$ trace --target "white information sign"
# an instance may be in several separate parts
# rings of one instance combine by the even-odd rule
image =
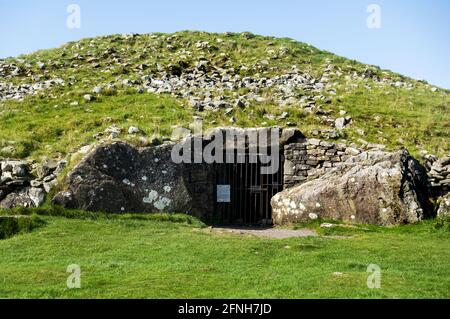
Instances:
[[[231,186],[229,185],[217,185],[217,202],[220,203],[227,203],[231,202]]]

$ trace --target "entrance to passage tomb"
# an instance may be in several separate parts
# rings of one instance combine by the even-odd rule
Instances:
[[[272,210],[270,202],[272,197],[279,192],[283,190],[283,154],[279,154],[278,168],[272,172],[266,174],[260,169],[267,165],[262,163],[259,154],[247,154],[240,154],[241,158],[238,163],[236,155],[234,163],[230,163],[214,164],[215,186],[214,185],[215,205],[213,219],[213,223],[217,225],[262,225],[272,225]]]

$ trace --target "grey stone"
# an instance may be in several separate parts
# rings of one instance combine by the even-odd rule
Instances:
[[[438,201],[438,205],[437,216],[441,217],[445,217],[450,216],[450,193],[449,193],[444,196],[440,197]]]
[[[31,186],[36,188],[39,187],[43,186],[43,182],[39,180],[33,180],[29,182],[31,183],[30,184]]]
[[[347,123],[346,119],[342,117],[338,118],[337,118],[334,123],[335,124],[335,128],[340,129],[344,129],[346,127],[346,123]]]
[[[105,131],[105,133],[111,134],[108,136],[112,139],[116,138],[121,134],[122,130],[123,129],[115,125],[111,125],[113,126],[109,126]]]
[[[319,139],[316,139],[312,138],[307,140],[308,144],[316,146],[319,146],[321,142]]]
[[[96,99],[95,98],[93,95],[89,94],[85,94],[83,97],[85,101],[90,102]]]
[[[101,94],[103,92],[103,88],[100,86],[96,86],[95,88],[94,86],[93,93],[97,94]]]
[[[295,169],[295,164],[288,160],[285,160],[284,167],[284,174],[287,175],[294,175]]]
[[[405,151],[390,153],[378,151],[371,151],[353,157],[338,167],[332,169],[315,179],[296,187],[279,193],[272,199],[273,217],[275,224],[281,224],[306,221],[310,213],[315,214],[320,218],[381,225],[397,225],[417,222],[432,214],[432,207],[429,199],[425,172],[415,160]]]
[[[68,178],[68,189],[56,195],[52,202],[66,207],[83,209],[91,211],[119,212],[186,212],[193,206],[192,198],[184,183],[182,166],[174,163],[171,159],[171,152],[173,144],[145,148],[138,150],[127,144],[121,143],[115,143],[98,147],[85,158],[70,174]]]
[[[280,138],[280,145],[285,145],[289,143],[296,143],[302,140],[304,140],[304,136],[299,130],[292,128],[285,128],[287,129],[283,129]]]
[[[140,129],[139,128],[134,126],[130,126],[128,129],[128,134],[136,134],[140,133]]]
[[[9,209],[20,206],[25,207],[36,207],[42,204],[44,201],[45,194],[44,194],[42,189],[38,188],[30,188],[28,187],[16,192],[8,194],[4,199],[0,201],[0,208]]]
[[[37,175],[40,179],[44,179],[47,176],[51,174],[55,171],[58,166],[58,162],[54,160],[50,159],[47,159],[43,161],[43,163],[36,169],[36,173]]]
[[[45,197],[45,191],[41,188],[35,188],[33,187],[28,190],[28,195],[34,205],[34,207],[38,207],[42,205],[44,203]]]

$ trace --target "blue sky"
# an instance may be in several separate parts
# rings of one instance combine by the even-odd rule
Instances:
[[[46,48],[57,47],[66,42],[86,37],[116,33],[129,33],[170,32],[189,29],[221,32],[230,31],[250,31],[257,34],[290,37],[343,56],[388,69],[450,89],[450,1],[446,0],[317,0],[313,1],[293,0],[229,0],[225,1],[199,0],[184,1],[180,0],[123,0],[0,0],[0,57],[12,56]],[[71,3],[81,6],[81,29],[70,29],[66,27],[67,7]],[[381,9],[381,29],[368,29],[366,22],[368,17],[367,8],[370,4],[378,4]]]

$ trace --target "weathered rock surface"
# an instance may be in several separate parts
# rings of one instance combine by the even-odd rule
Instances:
[[[0,203],[0,208],[8,209],[20,206],[25,207],[37,207],[43,204],[45,197],[45,191],[41,188],[26,187],[16,192],[11,193],[6,196]]]
[[[21,160],[8,160],[0,161],[0,208],[8,209],[19,206],[28,207],[36,207],[42,205],[45,199],[46,193],[50,192],[52,188],[56,183],[56,179],[66,165],[66,161],[56,161],[47,159],[41,164],[34,164],[30,162]]]
[[[417,162],[408,155],[407,151],[401,151],[394,153],[388,153],[380,151],[369,151],[350,158],[339,166],[329,171],[319,178],[275,195],[272,201],[274,224],[306,221],[310,219],[325,218],[353,222],[383,225],[394,225],[418,222],[431,212],[431,207],[428,201],[426,181],[426,175]]]
[[[170,157],[172,144],[166,144],[161,146],[138,149],[124,143],[118,142],[96,148],[70,173],[68,180],[69,189],[58,194],[53,199],[53,203],[69,208],[77,208],[92,211],[99,211],[112,213],[129,212],[188,212],[192,205],[188,189],[184,183],[182,166],[172,162]]]
[[[204,219],[214,208],[214,191],[215,181],[214,166],[206,163],[182,163],[178,164],[172,160],[172,154],[175,144],[171,143],[137,149],[120,141],[100,146],[91,151],[69,175],[67,183],[68,189],[56,195],[53,199],[53,203],[69,208],[115,213],[128,212],[148,213],[157,212],[177,212],[193,214]],[[259,128],[243,129],[231,127],[214,128],[200,140],[200,145],[211,142],[214,136],[231,136],[243,138],[244,144],[238,144],[222,142],[224,148],[233,149],[240,147],[268,147],[273,143],[269,128]],[[292,129],[274,131],[279,135],[282,144],[302,138],[301,132]],[[198,137],[190,135],[183,140],[178,146],[198,141]],[[254,139],[244,139],[250,135],[260,138]]]
[[[449,193],[446,195],[441,197],[438,201],[439,207],[438,206],[437,216],[442,217],[446,216],[450,216],[450,193]]]

